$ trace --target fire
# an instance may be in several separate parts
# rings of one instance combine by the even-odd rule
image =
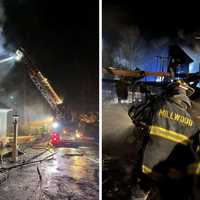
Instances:
[[[38,72],[38,76],[41,80],[45,86],[50,92],[52,95],[52,97],[57,105],[64,103],[63,102],[63,100],[59,97],[51,86],[49,82],[47,81],[49,80],[40,73],[42,72]]]

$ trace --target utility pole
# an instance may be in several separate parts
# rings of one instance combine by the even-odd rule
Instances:
[[[13,162],[16,162],[17,160],[18,155],[17,144],[18,129],[18,123],[19,115],[15,114],[14,116],[13,114],[13,124],[14,130],[13,141],[13,145],[12,158]]]

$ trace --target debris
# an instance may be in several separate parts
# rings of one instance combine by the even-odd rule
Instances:
[[[87,161],[88,154],[93,157],[96,158],[98,155],[97,147],[92,146],[87,149],[84,149],[80,152],[75,149],[71,149],[63,148],[56,149],[56,155],[53,154],[47,151],[47,152],[36,158],[27,163],[27,160],[41,153],[46,150],[34,150],[31,148],[26,149],[26,154],[24,162],[25,166],[20,166],[10,170],[8,169],[9,179],[2,184],[0,188],[0,200],[9,199],[17,200],[22,199],[26,200],[30,199],[39,200],[53,200],[57,199],[62,200],[66,199],[70,200],[91,200],[98,199],[98,185],[99,181],[98,176],[98,165],[94,165],[93,163]],[[50,160],[50,162],[38,162],[32,165],[30,162],[39,161],[43,159],[52,159],[53,157],[57,160]],[[84,156],[64,156],[65,153],[76,154],[84,154]],[[16,164],[22,164],[23,160]],[[14,166],[9,164],[8,166],[2,166],[5,167]]]
[[[4,154],[3,155],[4,158],[10,158],[12,155],[12,150],[10,149],[6,149]],[[17,152],[19,157],[20,156],[24,154],[24,152],[18,149]]]
[[[35,155],[26,161],[27,162],[28,162],[35,159],[36,158],[42,155],[48,151],[47,148],[46,150],[36,155]]]
[[[67,153],[62,156],[83,156],[85,154],[81,153],[77,153],[69,154],[71,153]]]
[[[131,199],[130,198],[131,193],[131,189],[134,185],[133,182],[134,177],[133,177],[130,169],[129,168],[129,160],[123,160],[119,157],[115,157],[105,156],[106,159],[103,160],[103,175],[102,179],[103,189],[103,198],[111,200]]]
[[[3,184],[8,178],[9,177],[8,173],[7,173],[3,172],[5,173],[0,173],[0,184]]]
[[[39,162],[51,160],[53,159],[53,156],[57,153],[52,153],[54,154],[51,154],[42,159],[30,162],[26,162],[19,164],[9,167],[4,167],[0,168],[0,171],[10,170],[14,168],[20,167],[26,165],[33,164]]]
[[[42,177],[39,167],[37,165],[37,172],[39,176],[40,181],[42,181]]]

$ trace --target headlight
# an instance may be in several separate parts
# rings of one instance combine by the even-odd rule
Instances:
[[[75,134],[77,135],[75,135],[77,139],[78,139],[82,136],[78,133]]]
[[[59,123],[58,122],[54,122],[52,125],[53,128],[55,128],[59,127]]]

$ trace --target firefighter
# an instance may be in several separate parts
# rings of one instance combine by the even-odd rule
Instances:
[[[137,127],[145,132],[145,139],[143,145],[142,158],[141,165],[140,184],[143,189],[148,192],[149,199],[160,199],[164,200],[179,199],[183,200],[194,199],[200,199],[196,191],[198,186],[194,186],[194,177],[198,177],[200,173],[200,166],[198,163],[198,157],[195,151],[194,144],[198,143],[193,138],[199,138],[198,133],[198,129],[196,126],[189,113],[189,109],[191,108],[191,102],[189,98],[194,92],[194,89],[184,82],[179,80],[168,85],[165,95],[160,96],[156,96],[149,100],[144,104],[136,108],[132,107],[129,111],[129,115]]]

